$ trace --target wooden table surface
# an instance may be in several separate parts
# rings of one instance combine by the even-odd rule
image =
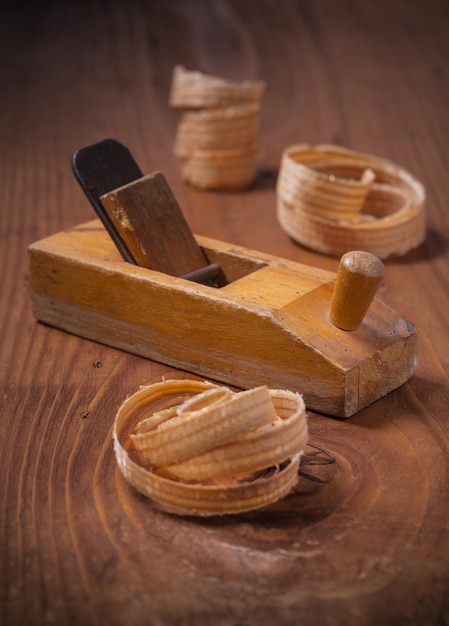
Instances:
[[[0,21],[0,215],[1,219],[0,344],[1,408],[0,431],[0,624],[5,625],[167,625],[216,624],[229,626],[308,625],[449,624],[449,172],[449,5],[443,0],[278,0],[133,0],[92,2],[7,3]],[[167,516],[128,486],[117,470],[111,443],[111,427],[118,405],[141,385],[167,377],[196,377],[37,323],[31,309],[27,252],[29,243],[95,217],[71,172],[70,159],[78,148],[112,136],[128,146],[145,174],[160,169],[166,176],[194,232],[333,271],[339,260],[304,249],[288,238],[276,221],[275,185],[282,149],[297,142],[332,143],[393,160],[421,179],[427,189],[428,231],[424,245],[401,258],[388,260],[380,298],[417,326],[422,337],[418,372],[408,383],[344,422],[309,412],[310,442],[322,450],[310,470],[315,480],[302,477],[300,493],[269,510],[230,518],[199,520]],[[183,184],[172,146],[179,116],[167,106],[172,68],[177,64],[232,79],[263,79],[268,83],[262,106],[260,172],[254,188],[242,193],[201,192]]]

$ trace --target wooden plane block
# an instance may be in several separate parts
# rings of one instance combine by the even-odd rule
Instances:
[[[107,213],[138,265],[167,273],[176,276],[181,276],[207,266],[208,260],[196,241],[173,194],[162,173],[156,172],[140,178],[101,196],[100,200]]]
[[[335,274],[222,242],[197,236],[196,241],[212,263],[220,263],[230,283],[218,289],[124,262],[99,221],[93,221],[30,245],[30,279],[34,312],[38,320],[89,339],[241,388],[248,388],[264,384],[272,388],[287,388],[302,393],[308,408],[335,416],[348,417],[402,384],[414,374],[418,353],[418,334],[416,328],[376,298],[359,328],[350,332],[339,329],[329,319],[329,306],[335,280]]]

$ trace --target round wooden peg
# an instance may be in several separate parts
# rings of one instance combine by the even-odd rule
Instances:
[[[380,284],[385,272],[385,267],[381,260],[373,254],[363,251],[352,251],[344,254],[341,258],[330,307],[330,318],[333,324],[344,330],[354,330],[359,327],[368,310]]]

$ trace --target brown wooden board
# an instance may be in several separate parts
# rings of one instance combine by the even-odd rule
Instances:
[[[5,3],[0,21],[1,138],[0,231],[0,621],[3,626],[210,626],[444,626],[449,622],[449,335],[448,110],[449,6],[442,0],[358,0],[353,2],[269,0],[114,2],[92,0],[88,2]],[[112,423],[120,403],[143,385],[167,378],[205,378],[35,322],[32,308],[27,250],[30,244],[93,220],[92,210],[70,171],[70,158],[78,148],[112,136],[129,146],[144,172],[163,171],[194,233],[335,274],[339,261],[295,244],[277,224],[274,188],[282,150],[295,142],[336,144],[396,161],[424,183],[427,195],[428,225],[424,244],[399,259],[388,259],[378,298],[418,328],[421,346],[416,374],[404,385],[343,422],[309,411],[310,444],[297,493],[269,510],[249,515],[205,521],[167,516],[129,487],[118,472],[112,447]],[[172,71],[177,63],[238,81],[264,79],[267,87],[262,101],[258,174],[253,187],[244,193],[200,192],[182,182],[173,148],[178,118],[167,104]],[[96,251],[114,263],[124,262],[102,228],[106,248]],[[228,278],[236,290],[241,265],[237,259]],[[279,287],[278,299],[290,296]]]
[[[196,241],[173,194],[162,173],[155,172],[101,196],[100,200],[112,221],[129,244],[138,265],[151,268],[171,275],[180,276],[199,269],[208,264],[206,257]]]

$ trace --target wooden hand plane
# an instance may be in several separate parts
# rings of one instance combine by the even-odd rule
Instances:
[[[192,234],[162,174],[143,175],[128,150],[117,141],[109,139],[80,150],[73,158],[73,171],[100,218],[33,243],[29,248],[30,278],[34,314],[38,320],[77,335],[240,388],[262,385],[302,392],[308,409],[347,418],[407,381],[416,369],[419,337],[415,327],[374,296],[383,275],[383,264],[375,256],[359,251],[345,254],[337,274],[227,243]]]

